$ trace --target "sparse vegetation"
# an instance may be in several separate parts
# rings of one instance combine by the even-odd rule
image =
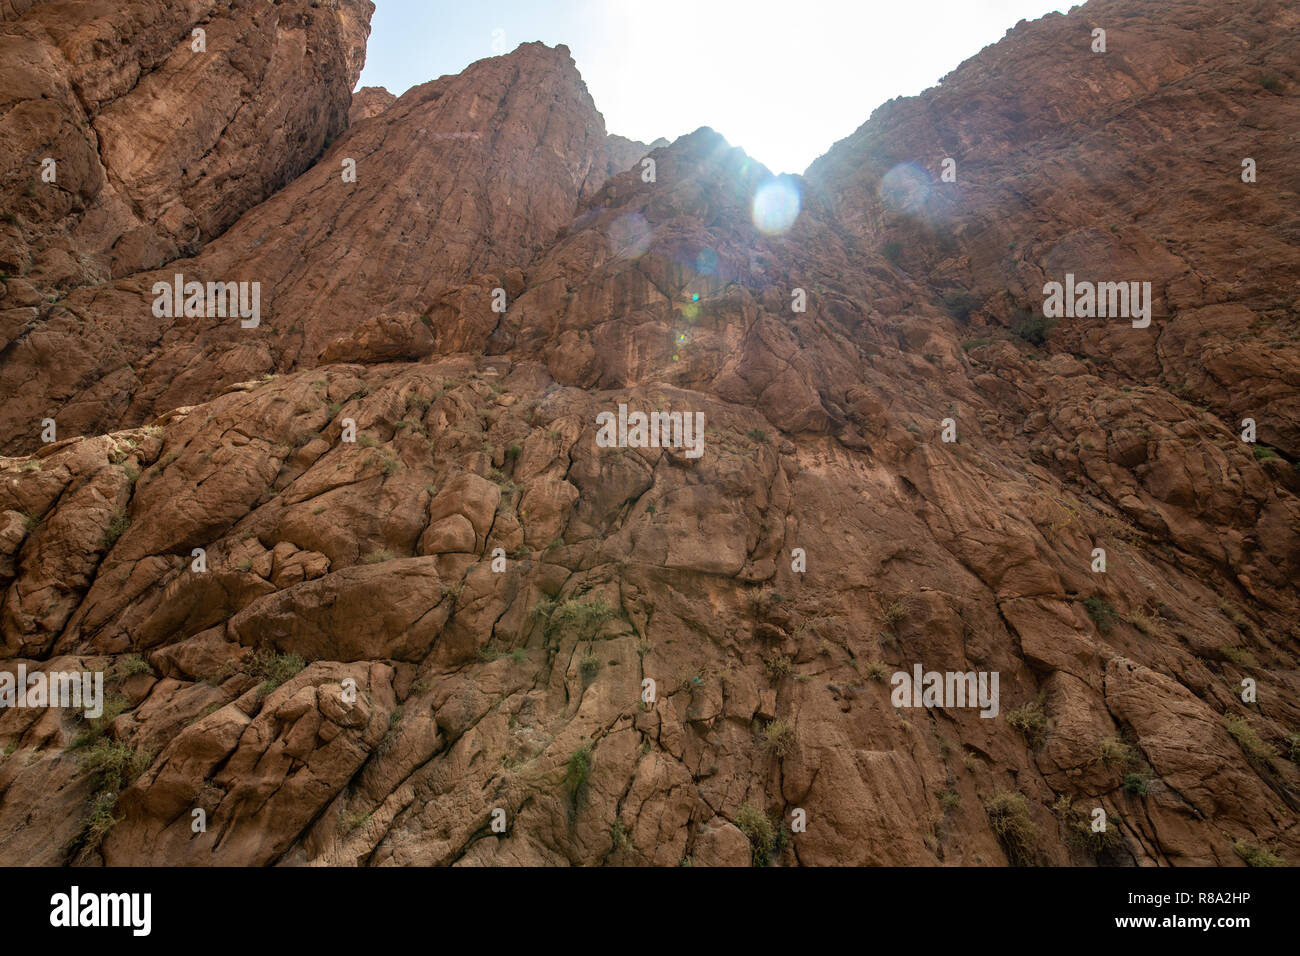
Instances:
[[[342,827],[345,833],[349,833],[364,825],[372,818],[372,814],[368,812],[354,811],[343,814],[341,821]]]
[[[582,657],[580,663],[580,670],[582,677],[585,682],[589,682],[594,679],[600,668],[600,662],[599,658],[590,647],[587,651]]]
[[[614,616],[614,610],[603,598],[592,601],[583,601],[575,597],[558,604],[550,614],[547,629],[548,635],[562,629],[572,629],[576,631],[578,638],[591,640],[604,622]]]
[[[114,509],[110,516],[110,520],[103,536],[103,544],[106,549],[111,549],[116,542],[131,524],[130,519],[124,508],[119,507]]]
[[[1100,597],[1087,598],[1083,603],[1086,611],[1102,634],[1109,634],[1120,619],[1116,610],[1108,601]]]
[[[123,818],[114,817],[114,811],[117,801],[117,794],[110,792],[101,792],[96,794],[86,825],[86,831],[87,841],[90,846],[97,846],[108,832]]]
[[[889,240],[884,243],[881,248],[882,255],[890,262],[896,265],[900,260],[903,250],[902,244],[895,240]]]
[[[386,548],[380,548],[365,556],[363,560],[365,564],[376,564],[396,560],[397,556],[394,552]]]
[[[1269,763],[1276,755],[1274,749],[1260,738],[1251,726],[1246,718],[1228,713],[1223,716],[1224,726],[1237,742],[1247,757],[1254,761]]]
[[[1148,778],[1141,773],[1130,772],[1125,775],[1123,783],[1123,788],[1127,793],[1143,797],[1148,796],[1150,791],[1149,782]]]
[[[764,812],[751,802],[746,802],[739,807],[736,813],[735,824],[748,840],[751,846],[752,865],[756,867],[766,867],[776,846],[776,829],[770,818]]]
[[[767,433],[765,430],[756,427],[748,431],[746,435],[753,440],[760,443],[765,443],[768,439]]]
[[[1045,344],[1050,333],[1056,324],[1056,320],[1029,312],[1025,310],[1018,310],[1011,328],[1012,333],[1019,338],[1032,345],[1041,346]]]
[[[1252,638],[1256,636],[1254,625],[1236,605],[1226,600],[1221,599],[1218,604],[1220,611],[1225,614],[1238,630]]]
[[[304,660],[297,654],[283,654],[271,648],[257,650],[245,663],[244,670],[251,676],[262,679],[261,688],[268,692],[289,680],[306,666]]]
[[[1089,851],[1096,855],[1115,849],[1123,845],[1123,838],[1118,826],[1120,822],[1119,818],[1107,815],[1105,829],[1094,829],[1093,815],[1074,805],[1072,798],[1062,793],[1057,799],[1052,808],[1060,820],[1066,843],[1070,846]]]
[[[82,761],[92,772],[100,789],[111,792],[117,792],[125,788],[134,777],[148,768],[153,758],[152,752],[137,749],[124,741],[100,738],[83,754]]]
[[[1099,741],[1096,761],[1100,762],[1109,767],[1117,767],[1122,768],[1136,763],[1138,759],[1136,754],[1132,747],[1118,737],[1111,736],[1103,738]]]
[[[137,674],[150,672],[151,668],[147,661],[139,654],[129,654],[122,658],[115,669],[115,676],[122,678],[130,677]]]
[[[1001,842],[1009,860],[1015,866],[1027,866],[1033,863],[1036,855],[1035,846],[1039,836],[1039,830],[1030,817],[1025,797],[1020,794],[1003,791],[993,796],[984,805],[993,830]]]
[[[764,663],[765,669],[769,677],[774,680],[779,680],[790,675],[793,671],[793,660],[787,655],[768,657]]]
[[[1248,844],[1242,840],[1236,840],[1233,848],[1250,867],[1280,867],[1286,865],[1285,861],[1275,852],[1262,846]]]
[[[760,739],[762,747],[767,754],[783,757],[793,750],[795,743],[796,737],[794,728],[788,722],[780,720],[773,720],[763,728]]]
[[[572,754],[567,762],[564,780],[564,786],[570,797],[576,800],[588,782],[590,774],[593,746],[592,741],[584,741]]]
[[[879,661],[872,661],[867,664],[866,671],[868,677],[873,680],[883,683],[887,683],[889,678],[889,671],[887,666]]]
[[[900,598],[894,601],[887,606],[884,611],[884,622],[887,629],[893,632],[899,623],[905,619],[909,611],[908,605],[905,599]]]
[[[1219,650],[1224,659],[1245,668],[1258,668],[1258,662],[1252,653],[1247,649],[1225,644]]]
[[[626,830],[621,820],[615,820],[610,832],[613,851],[619,851],[625,849],[629,844],[629,839],[627,835]]]
[[[1266,90],[1271,92],[1275,92],[1280,90],[1282,86],[1282,82],[1279,76],[1273,73],[1267,73],[1260,76],[1258,80],[1260,86]]]
[[[961,290],[955,290],[944,294],[942,301],[951,316],[959,321],[964,321],[969,318],[970,313],[980,305],[980,300],[969,292]]]
[[[1041,698],[1032,701],[1019,708],[1009,711],[1006,716],[1008,725],[1020,733],[1030,747],[1036,748],[1041,745],[1047,731],[1048,723]]]
[[[1158,635],[1158,627],[1155,619],[1138,611],[1124,616],[1124,620],[1148,637],[1154,637]]]

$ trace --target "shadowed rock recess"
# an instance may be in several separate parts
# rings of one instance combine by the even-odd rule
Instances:
[[[99,865],[1237,865],[1300,862],[1300,324],[1300,9],[1282,0],[1100,0],[1015,27],[920,96],[890,101],[798,178],[799,217],[779,235],[755,228],[752,201],[772,175],[709,128],[648,146],[609,134],[566,48],[530,44],[396,96],[356,85],[373,7],[367,0],[2,3],[0,10],[0,576],[3,671],[104,672],[104,711],[14,705],[0,710],[0,863]],[[1151,325],[1120,318],[1043,318],[1044,284],[1081,280],[1151,283]],[[598,445],[597,415],[619,409],[703,413],[703,449]],[[211,313],[155,316],[153,284],[260,282],[260,324]],[[941,698],[934,706],[894,707],[894,673],[998,674],[997,715]]]

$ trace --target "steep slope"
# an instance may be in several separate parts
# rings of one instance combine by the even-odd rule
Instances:
[[[0,230],[0,269],[23,280],[9,284],[0,308],[42,306],[50,294],[149,268],[197,250],[251,207],[301,173],[345,126],[350,93],[362,68],[373,2],[345,0],[323,4],[311,0],[168,3],[134,0],[127,2],[18,3],[0,12],[0,169],[0,203],[7,214]]]
[[[0,712],[0,860],[20,862],[223,864],[1016,864],[1225,865],[1300,854],[1296,629],[1300,510],[1285,418],[1296,400],[1294,272],[1257,273],[1219,233],[1293,261],[1285,187],[1237,200],[1240,177],[1200,178],[1193,210],[1129,171],[1192,161],[1170,143],[1229,143],[1251,128],[1262,172],[1295,136],[1295,85],[1233,82],[1271,70],[1295,45],[1293,14],[1279,4],[1151,5],[1096,1],[1070,14],[1020,26],[921,97],[891,104],[808,171],[799,216],[787,231],[758,230],[751,207],[771,175],[707,128],[652,151],[653,182],[635,165],[641,147],[607,136],[565,51],[532,45],[410,92],[357,124],[310,169],[183,265],[188,276],[265,276],[275,308],[255,339],[226,320],[178,320],[164,335],[114,300],[147,292],[151,273],[79,293],[103,340],[67,325],[22,360],[47,375],[56,341],[83,349],[86,381],[101,374],[110,331],[143,370],[105,398],[64,390],[69,431],[113,421],[112,433],[68,438],[0,464],[0,628],[8,663],[49,670],[108,669],[112,705],[98,721],[40,708]],[[1152,372],[1145,356],[1198,336],[1215,306],[1271,315],[1267,353],[1245,339],[1179,354],[1232,389],[1253,355],[1262,435],[1286,458],[1255,453],[1213,393]],[[1148,330],[1122,320],[1064,319],[1037,344],[1003,331],[1067,267],[1086,277],[1152,280],[1159,304]],[[889,676],[914,668],[999,674],[999,709],[893,706]],[[703,450],[600,446],[597,416],[619,408],[704,414]],[[1059,54],[1109,24],[1109,74]],[[7,391],[0,414],[27,422],[41,404]],[[940,184],[937,162],[957,153],[958,183]],[[1125,37],[1141,37],[1141,69],[1122,59]],[[358,157],[358,181],[342,189],[339,167]],[[1062,169],[1106,189],[1061,186]],[[493,288],[508,290],[506,313],[492,311]],[[1207,230],[1206,211],[1233,212]]]
[[[395,327],[382,334],[387,357],[417,358],[432,351],[433,340],[418,319],[436,295],[488,270],[519,269],[570,219],[577,199],[645,149],[606,131],[566,49],[527,43],[509,56],[480,61],[461,74],[414,88],[374,118],[357,123],[300,178],[246,215],[198,255],[109,284],[80,289],[40,309],[0,357],[0,388],[14,396],[0,411],[0,428],[7,450],[30,450],[39,440],[33,424],[54,416],[67,436],[146,421],[165,410],[209,398],[225,386],[262,374],[317,364],[328,343],[357,329],[361,318],[378,310],[395,316]],[[262,324],[250,329],[227,317],[179,317],[164,323],[152,316],[155,282],[172,283],[176,273],[191,281],[259,281]],[[339,356],[368,353],[339,345]],[[344,176],[348,162],[356,164],[354,181]]]

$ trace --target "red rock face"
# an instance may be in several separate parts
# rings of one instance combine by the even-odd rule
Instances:
[[[13,56],[45,64],[0,127],[7,156],[86,155],[83,197],[16,194],[0,371],[0,509],[1,669],[105,671],[109,705],[97,720],[46,707],[0,709],[0,862],[135,864],[1015,864],[1232,865],[1298,859],[1296,619],[1300,573],[1295,257],[1296,12],[1281,3],[1094,3],[1014,29],[921,97],[892,102],[795,180],[802,208],[788,230],[759,232],[751,209],[771,175],[709,129],[649,147],[608,135],[566,49],[529,44],[393,98],[379,89],[346,96],[359,71],[370,6],[236,7],[229,25],[262,24],[247,86],[196,101],[180,46],[194,19],[144,6],[71,23],[61,4],[5,7]],[[221,116],[227,94],[247,106],[187,173],[132,91],[157,73],[179,106]],[[1046,282],[1149,281],[1152,319],[1073,317],[1040,323]],[[155,316],[153,284],[186,280],[260,282],[260,324],[228,316]],[[896,706],[890,683],[915,668],[998,677],[998,706]],[[697,448],[605,442],[600,422],[619,411],[703,415]],[[102,259],[126,234],[126,208],[157,255],[120,268]],[[252,132],[298,122],[316,132],[269,144]],[[125,36],[119,61],[96,51],[106,35]],[[1107,53],[1090,50],[1092,28],[1107,29]],[[52,279],[57,251],[77,268]]]

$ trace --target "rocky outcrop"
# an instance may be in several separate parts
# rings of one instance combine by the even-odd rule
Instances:
[[[35,4],[12,13],[0,41],[0,88],[6,92],[0,110],[0,199],[7,213],[0,242],[0,268],[56,300],[65,290],[141,271],[194,252],[230,226],[242,213],[299,175],[346,125],[349,96],[361,69],[373,4],[366,0],[270,2],[242,0],[233,4]]]
[[[251,212],[195,257],[109,284],[78,290],[41,308],[0,357],[0,388],[16,396],[0,410],[0,431],[9,450],[34,448],[30,424],[54,415],[68,434],[82,434],[127,421],[138,425],[171,408],[203,400],[237,381],[334,358],[331,342],[353,334],[361,317],[383,302],[385,312],[423,315],[455,287],[488,272],[487,295],[507,279],[499,274],[527,263],[572,217],[576,200],[600,187],[615,156],[631,156],[626,139],[608,147],[604,126],[566,49],[527,44],[508,57],[480,61],[463,72],[413,89],[371,121],[362,122],[331,146],[312,169]],[[151,315],[155,282],[173,283],[177,273],[192,281],[260,282],[261,322],[254,330],[226,317],[180,317],[162,324]]]
[[[362,120],[370,118],[380,113],[396,101],[397,97],[382,87],[362,87],[353,94],[351,106],[349,112],[349,126],[354,125]]]
[[[0,623],[5,668],[105,670],[110,703],[98,719],[46,708],[0,710],[0,860],[113,865],[765,865],[1224,865],[1295,860],[1300,853],[1296,617],[1300,604],[1300,487],[1291,440],[1297,391],[1292,273],[1242,262],[1241,246],[1293,257],[1285,144],[1295,125],[1295,15],[1280,3],[1223,2],[1212,16],[1175,2],[1157,18],[1132,1],[1096,0],[1068,14],[1020,25],[921,97],[890,103],[801,177],[773,177],[709,128],[647,148],[607,135],[566,51],[531,44],[367,109],[312,167],[184,261],[40,303],[14,281],[17,333],[0,358],[7,459],[0,459]],[[175,270],[201,279],[262,277],[265,309],[259,329],[224,318],[143,319],[151,283]],[[1039,324],[1043,283],[1062,274],[1153,282],[1152,325],[1091,317]],[[895,706],[890,678],[914,668],[999,675],[998,708]],[[697,447],[611,446],[597,439],[601,415],[621,409],[702,415]],[[1234,151],[1223,165],[1172,145],[1198,142],[1227,155],[1244,133],[1277,185],[1243,184]],[[756,194],[773,187],[799,193],[799,216],[783,227],[753,215]],[[1090,52],[1092,27],[1107,28],[1108,54]],[[56,418],[59,440],[42,444],[40,418]],[[1245,416],[1257,419],[1259,443],[1240,440]]]

